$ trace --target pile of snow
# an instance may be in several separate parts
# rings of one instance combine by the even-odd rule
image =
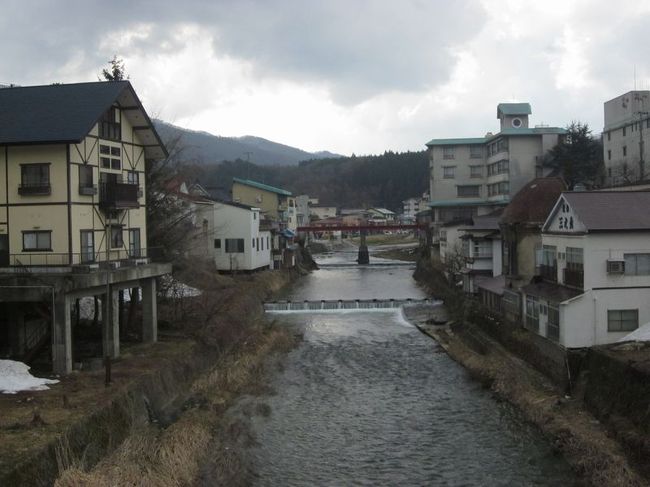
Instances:
[[[181,282],[168,275],[165,275],[161,278],[163,282],[162,286],[166,297],[171,298],[179,298],[200,296],[202,293],[200,290]]]
[[[640,327],[624,337],[618,340],[618,342],[637,341],[650,341],[650,323],[646,323],[646,324]]]
[[[0,392],[7,394],[14,394],[21,391],[36,391],[50,389],[46,384],[51,384],[58,383],[58,380],[45,379],[33,377],[29,372],[29,366],[21,362],[9,360],[0,360]]]

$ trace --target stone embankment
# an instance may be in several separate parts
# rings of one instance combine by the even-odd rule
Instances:
[[[443,300],[449,320],[448,325],[439,325],[441,318],[419,314],[408,316],[420,330],[438,341],[451,357],[464,366],[470,374],[494,392],[496,396],[513,404],[548,437],[587,485],[610,486],[641,486],[650,484],[647,461],[650,442],[648,435],[650,408],[650,350],[636,350],[633,363],[618,351],[608,348],[592,350],[570,359],[576,363],[562,367],[556,353],[537,346],[537,337],[520,327],[507,328],[487,311],[448,284],[441,270],[431,265],[428,259],[420,259],[415,276],[434,296]],[[566,370],[571,370],[574,375],[569,377]]]
[[[202,290],[201,296],[160,303],[161,341],[153,345],[125,348],[123,357],[113,365],[111,386],[104,387],[103,372],[76,372],[48,391],[0,397],[0,432],[2,439],[0,450],[0,485],[157,485],[188,485],[198,475],[203,456],[223,412],[239,394],[253,391],[262,384],[266,362],[274,353],[288,351],[295,343],[296,337],[285,327],[274,326],[263,318],[262,302],[274,296],[306,270],[266,271],[257,274],[225,277],[191,266],[174,276],[179,280]]]

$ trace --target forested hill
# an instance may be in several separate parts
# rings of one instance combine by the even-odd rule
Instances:
[[[301,162],[298,166],[264,167],[239,160],[217,164],[203,164],[197,168],[196,179],[207,188],[229,190],[233,177],[250,179],[290,190],[296,195],[303,194],[319,198],[321,204],[334,205],[342,207],[364,207],[381,206],[398,212],[402,207],[402,201],[410,197],[419,196],[428,189],[428,159],[425,151],[399,153],[389,152],[376,156],[358,156],[313,160]]]
[[[251,136],[235,137],[223,137],[200,131],[195,131],[183,128],[158,120],[153,120],[154,124],[161,137],[167,142],[179,137],[183,148],[183,156],[186,161],[193,161],[201,163],[212,163],[241,158],[263,166],[274,165],[296,165],[303,160],[328,157],[339,157],[339,155],[324,151],[312,153],[293,147],[271,141],[263,138]]]

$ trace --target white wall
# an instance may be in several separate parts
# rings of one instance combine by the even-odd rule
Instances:
[[[214,236],[212,248],[216,266],[220,270],[252,270],[269,266],[271,261],[271,252],[266,237],[270,237],[269,232],[259,230],[259,209],[250,210],[222,203],[214,203]],[[244,239],[244,253],[227,253],[225,239]],[[214,239],[220,239],[220,248],[215,248]]]

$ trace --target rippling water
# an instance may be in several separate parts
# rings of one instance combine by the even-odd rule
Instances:
[[[287,357],[284,370],[271,380],[276,394],[265,399],[271,408],[270,417],[253,417],[252,426],[257,443],[248,452],[253,484],[261,486],[362,485],[449,485],[457,486],[569,485],[572,478],[565,462],[553,456],[548,444],[507,405],[496,402],[490,393],[468,378],[464,370],[449,358],[436,343],[405,321],[399,311],[293,314],[281,315],[281,319],[298,327],[304,332],[304,342]],[[319,270],[304,278],[289,297],[293,299],[380,297],[418,297],[422,294],[411,279],[412,269],[393,267],[379,269],[350,267]]]

